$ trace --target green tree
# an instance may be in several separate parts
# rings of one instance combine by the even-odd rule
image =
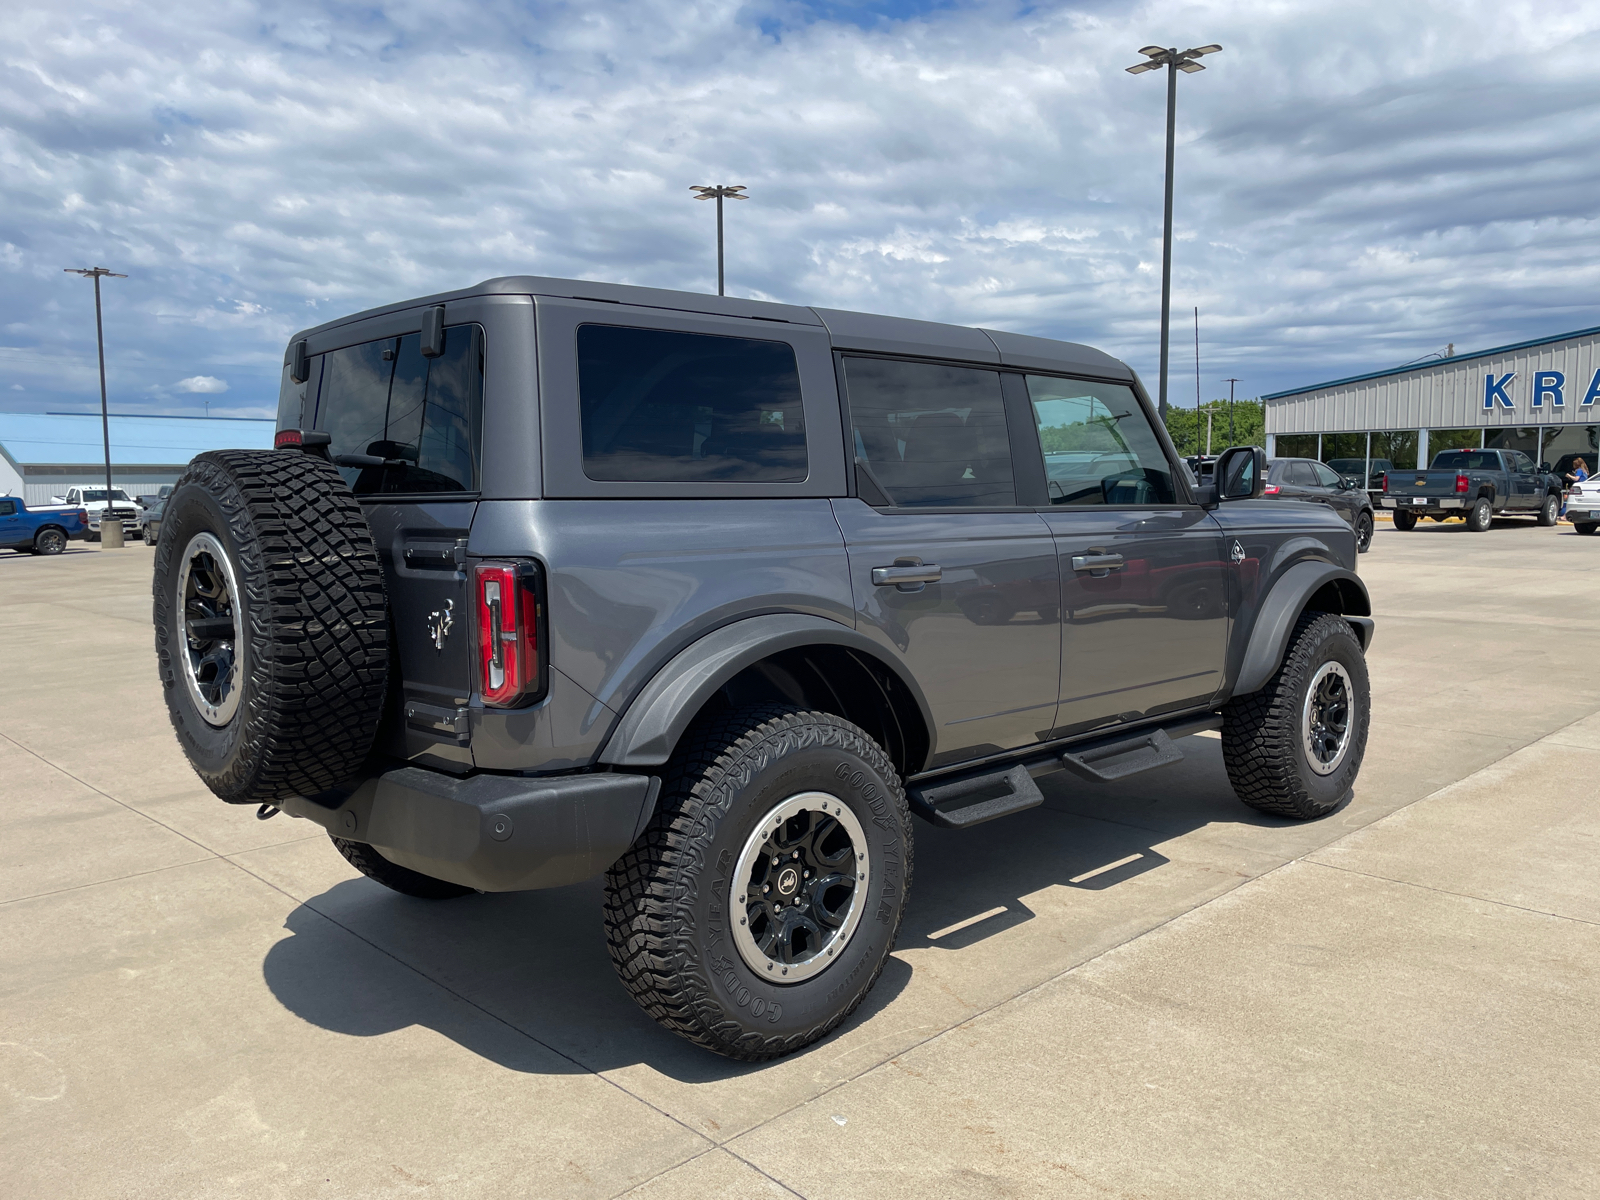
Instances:
[[[1232,403],[1234,434],[1230,440],[1228,430],[1228,415],[1229,403],[1225,398],[1204,403],[1199,409],[1168,407],[1167,429],[1179,453],[1184,456],[1205,453],[1207,422],[1207,412],[1211,414],[1211,453],[1216,454],[1232,445],[1246,445],[1265,446],[1264,409],[1261,401],[1237,400]]]

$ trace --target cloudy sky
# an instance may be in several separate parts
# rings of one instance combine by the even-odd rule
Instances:
[[[1458,351],[1599,325],[1600,4],[1395,0],[1086,3],[899,0],[590,0],[568,3],[449,0],[184,5],[21,0],[0,49],[0,409],[36,411],[97,407],[91,286],[62,267],[103,264],[130,276],[104,284],[113,410],[265,415],[274,407],[283,344],[294,330],[367,306],[519,272],[714,291],[713,211],[690,198],[691,183],[746,183],[753,199],[728,208],[730,293],[993,326],[1094,343],[1130,361],[1155,391],[1159,304],[1164,76],[1124,74],[1143,44],[1226,46],[1179,86],[1173,400],[1194,402],[1193,307],[1199,306],[1203,396],[1225,395],[1230,374],[1245,396],[1401,363],[1456,344]]]

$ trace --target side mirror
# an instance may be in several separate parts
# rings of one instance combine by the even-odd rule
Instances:
[[[1549,472],[1553,469],[1549,462],[1542,462],[1539,467],[1539,470],[1545,472]]]
[[[444,322],[445,308],[442,304],[425,309],[423,313],[420,339],[422,355],[427,358],[435,358],[443,355],[444,345]]]
[[[1266,480],[1267,462],[1265,451],[1257,447],[1239,446],[1227,449],[1217,458],[1213,474],[1220,500],[1224,501],[1257,498],[1263,495]]]

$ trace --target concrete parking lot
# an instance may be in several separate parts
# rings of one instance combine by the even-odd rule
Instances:
[[[677,1040],[640,1014],[614,979],[601,936],[599,884],[431,904],[397,896],[358,876],[309,824],[222,805],[199,785],[172,739],[154,674],[146,546],[0,559],[0,1194],[9,1197],[527,1197],[1196,1196],[1591,1197],[1600,1193],[1600,674],[1600,615],[1593,600],[1600,539],[1508,521],[1475,536],[1458,522],[1402,534],[1383,524],[1361,566],[1377,609],[1372,742],[1353,802],[1325,820],[1299,825],[1255,815],[1231,795],[1214,737],[1185,740],[1186,763],[1106,788],[1050,778],[1045,808],[962,833],[917,826],[915,886],[897,953],[867,1005],[837,1034],[808,1052],[762,1067],[729,1064]]]

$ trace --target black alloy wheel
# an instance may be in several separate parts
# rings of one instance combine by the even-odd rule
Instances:
[[[1374,531],[1374,519],[1372,514],[1367,512],[1358,513],[1355,529],[1358,553],[1365,553],[1370,549]]]
[[[47,528],[39,532],[34,541],[33,553],[37,555],[57,555],[63,553],[67,545],[67,535],[59,529],[53,528]]]
[[[1352,713],[1352,684],[1348,671],[1338,662],[1330,661],[1322,665],[1308,689],[1302,712],[1302,738],[1309,765],[1319,776],[1328,774],[1336,769],[1348,748]]]

